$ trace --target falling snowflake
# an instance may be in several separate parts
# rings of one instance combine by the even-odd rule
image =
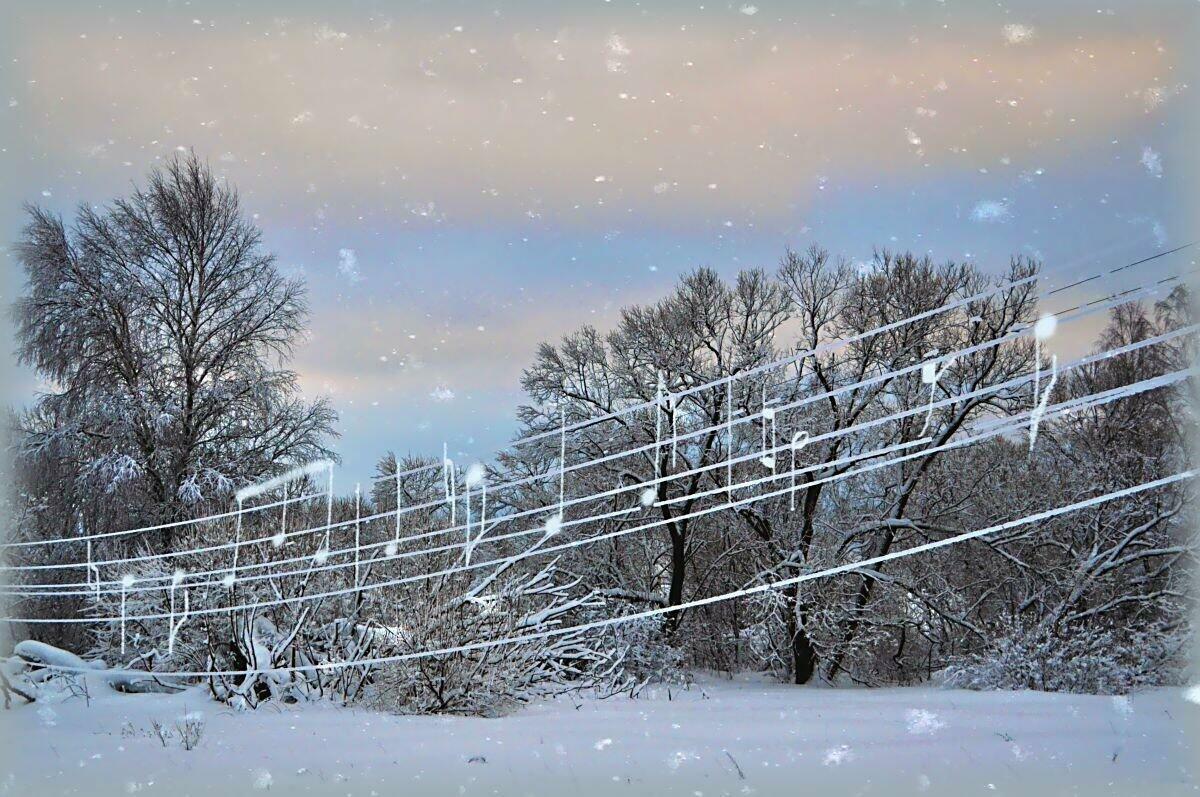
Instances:
[[[1143,99],[1146,112],[1155,110],[1176,94],[1180,92],[1186,86],[1180,85],[1174,86],[1154,86],[1146,88],[1140,92]]]
[[[338,254],[338,272],[348,281],[352,284],[360,282],[362,277],[358,269],[356,253],[354,249],[346,248],[341,248]]]
[[[1163,169],[1161,159],[1161,155],[1149,146],[1143,148],[1140,162],[1153,177],[1161,178],[1163,174]]]
[[[605,48],[608,54],[606,61],[606,69],[611,73],[618,74],[626,71],[624,57],[629,55],[631,51],[620,36],[614,34],[607,40]]]
[[[1021,24],[1010,23],[1003,27],[1002,32],[1004,38],[1007,44],[1014,45],[1027,43],[1032,40],[1035,34],[1034,28]]]
[[[972,210],[970,216],[974,221],[991,223],[1007,221],[1011,214],[1007,200],[983,200],[978,202]]]
[[[827,766],[834,765],[840,765],[844,762],[850,762],[853,758],[853,753],[850,747],[846,745],[841,745],[826,749],[823,760],[823,764]]]
[[[348,38],[348,34],[344,32],[335,30],[326,24],[318,27],[315,32],[316,39],[320,42],[326,42],[343,41]]]
[[[668,758],[668,766],[673,770],[677,770],[685,762],[691,759],[693,760],[698,758],[697,753],[690,751],[677,751]]]

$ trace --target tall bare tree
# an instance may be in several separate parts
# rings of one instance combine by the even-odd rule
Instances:
[[[127,511],[122,523],[178,520],[207,499],[227,498],[231,490],[294,461],[330,455],[324,442],[332,433],[333,411],[323,399],[308,403],[300,396],[295,374],[284,366],[305,326],[306,308],[302,281],[281,275],[273,256],[262,248],[260,232],[244,215],[237,194],[192,153],[152,171],[144,187],[102,209],[81,204],[71,227],[43,208],[28,207],[29,221],[16,247],[29,287],[16,303],[18,356],[51,386],[22,419],[21,452],[26,458],[65,461],[86,506],[106,496],[117,496]],[[160,544],[170,546],[171,532],[166,530]]]

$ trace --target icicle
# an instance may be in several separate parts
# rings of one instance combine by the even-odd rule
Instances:
[[[922,366],[922,383],[930,385],[930,393],[929,404],[925,420],[919,436],[924,436],[931,421],[937,386],[938,381],[954,363],[955,358],[951,357],[946,362],[939,370],[936,361],[925,362]]]
[[[762,432],[762,454],[759,462],[765,467],[773,472],[775,471],[776,461],[774,450],[776,446],[776,412],[774,408],[767,405],[767,389],[764,381],[763,390],[763,403],[761,428]],[[771,445],[768,454],[767,427],[768,420],[771,426]]]
[[[1051,393],[1057,380],[1057,361],[1056,356],[1052,356],[1052,373],[1050,383],[1043,395],[1040,388],[1040,369],[1041,347],[1042,342],[1053,336],[1057,326],[1057,317],[1051,314],[1041,316],[1034,326],[1035,353],[1034,392],[1034,403],[1030,418],[1030,452],[1032,453],[1041,421]]]
[[[294,468],[274,478],[248,486],[237,491],[235,495],[236,499],[243,502],[252,498],[263,495],[286,483],[308,475],[319,473],[327,468],[332,468],[332,460],[318,460],[299,467]]]
[[[121,652],[124,656],[126,649],[126,595],[128,588],[134,584],[136,578],[131,574],[125,574],[121,580],[121,615],[120,622]]]
[[[190,612],[189,597],[189,590],[185,588],[183,595],[183,614],[177,624],[172,615],[168,641],[168,656],[173,655],[173,646],[178,632],[189,617]]]
[[[663,373],[660,369],[657,374],[658,380],[656,389],[655,408],[655,441],[654,470],[656,479],[661,478],[660,451],[661,447],[662,407],[662,402],[664,390],[664,378]]]
[[[318,563],[323,563],[330,549],[330,538],[332,523],[333,499],[334,499],[333,488],[333,464],[331,461],[328,468],[327,497],[327,514],[323,546],[319,550],[317,556],[322,558],[318,559]]]
[[[231,590],[235,584],[242,523],[242,501],[239,497],[236,517],[235,536],[233,555],[232,562],[232,567],[228,574],[222,580],[222,584]]]
[[[394,540],[385,546],[385,556],[389,558],[393,557],[397,554],[398,550],[401,527],[401,509],[400,505],[401,487],[401,473],[398,459],[395,464],[395,486],[396,496]]]
[[[185,575],[185,571],[181,569],[176,569],[172,576],[170,587],[170,618],[168,644],[168,655],[173,655],[173,646],[177,630],[175,615],[175,593],[178,586],[184,581]],[[188,594],[185,588],[184,595],[184,614],[179,623],[179,627],[186,621],[188,614]]]
[[[361,492],[359,483],[355,484],[355,522],[354,526],[355,538],[355,550],[354,583],[356,591],[361,584],[360,579],[360,520],[361,516],[360,505],[360,498]]]
[[[474,463],[467,468],[464,479],[466,491],[466,542],[464,548],[464,559],[466,564],[470,564],[470,557],[473,549],[470,510],[470,492],[473,487],[482,484],[483,501],[486,502],[486,491],[485,470],[482,464]],[[483,536],[484,528],[481,519],[479,536]]]
[[[560,452],[559,463],[560,467],[559,484],[559,509],[558,513],[561,518],[563,510],[565,491],[565,407],[560,410]]]
[[[281,488],[283,503],[282,502],[281,524],[279,532],[272,537],[272,543],[275,548],[281,548],[286,540],[287,512],[287,496],[288,494],[286,481]]]
[[[796,459],[797,453],[803,449],[808,443],[810,436],[808,432],[802,430],[795,433],[792,438],[791,443],[791,479],[790,502],[790,510],[795,511],[796,473]]]
[[[733,491],[733,448],[734,444],[733,431],[733,410],[732,387],[732,377],[726,383],[726,394],[727,411],[726,426],[727,448],[727,490],[730,497],[732,497]]]
[[[93,563],[92,545],[90,537],[85,541],[86,549],[86,555],[87,563],[85,573],[86,585],[90,587],[94,586],[95,594],[95,598],[98,602],[100,595],[100,578],[98,569]],[[86,533],[85,528],[81,514],[77,516],[77,532],[82,537],[86,537]]]
[[[677,422],[677,400],[675,395],[669,393],[668,398],[669,405],[671,412],[672,462],[672,468],[677,467],[677,443],[678,439]]]
[[[456,488],[455,467],[453,461],[448,457],[447,446],[444,442],[443,447],[443,477],[445,497],[450,510],[450,520],[452,527],[456,522]]]
[[[100,593],[100,576],[98,568],[92,562],[92,547],[90,539],[87,544],[88,567],[95,590],[95,598],[99,601]]]
[[[1037,403],[1030,415],[1030,436],[1029,449],[1032,454],[1041,421],[1044,415],[1052,392],[1057,380],[1057,356],[1052,354],[1052,368],[1050,381],[1045,390],[1037,399]]]

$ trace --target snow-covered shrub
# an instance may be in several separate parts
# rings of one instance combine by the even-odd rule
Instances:
[[[123,666],[151,671],[196,670],[204,664],[207,641],[200,624],[188,613],[194,599],[193,590],[183,585],[171,586],[175,574],[170,559],[151,558],[128,565],[114,585],[110,580],[88,598],[90,616],[107,619],[92,626],[93,644],[87,655],[119,662]],[[137,619],[161,614],[160,619]]]
[[[788,641],[784,619],[790,608],[789,603],[781,591],[769,590],[752,595],[746,602],[752,613],[753,622],[741,629],[739,641],[750,659],[760,669],[768,671],[783,680],[791,674],[791,662],[790,651],[784,646]]]
[[[497,715],[521,702],[546,695],[592,685],[619,674],[619,662],[599,632],[582,632],[532,638],[518,643],[487,645],[481,643],[529,636],[575,622],[582,612],[600,603],[590,592],[577,593],[578,579],[567,579],[553,560],[534,570],[508,561],[485,573],[460,572],[438,579],[422,590],[423,599],[406,602],[400,622],[379,628],[380,651],[386,655],[413,657],[381,666],[375,674],[367,700],[376,707],[406,713],[440,713]]]
[[[181,746],[188,751],[195,749],[202,739],[206,728],[206,722],[204,716],[199,712],[188,712],[176,720],[175,727]]]
[[[693,678],[687,669],[684,650],[667,638],[665,616],[654,616],[612,625],[612,644],[620,657],[621,669],[626,677],[624,681],[613,685],[619,688],[634,691],[647,684],[689,684]]]
[[[987,650],[955,658],[942,674],[945,686],[981,690],[1025,690],[1058,691],[1100,694],[1121,694],[1145,687],[1179,682],[1186,659],[1187,637],[1180,624],[1173,627],[1156,625],[1141,629],[1095,628],[1061,628],[1056,630],[1044,623],[1029,625],[1009,617],[1003,621],[998,639]]]

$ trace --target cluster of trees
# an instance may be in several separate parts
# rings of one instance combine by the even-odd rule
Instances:
[[[235,490],[327,456],[335,416],[327,403],[304,401],[285,363],[306,321],[303,286],[281,276],[229,189],[192,155],[152,173],[147,187],[103,210],[81,207],[73,227],[35,207],[18,248],[29,286],[16,305],[19,354],[51,387],[14,419],[9,544],[87,535],[92,542],[8,547],[7,616],[83,620],[29,625],[29,635],[140,671],[251,671],[207,678],[215,697],[238,705],[328,695],[409,711],[486,713],[559,688],[633,692],[646,681],[686,679],[689,669],[770,670],[786,680],[901,684],[941,678],[962,686],[1120,691],[1179,678],[1189,632],[1186,588],[1195,559],[1186,488],[1162,488],[928,552],[805,581],[804,575],[877,557],[1172,474],[1184,468],[1191,418],[1188,388],[1160,388],[1056,413],[1056,406],[1191,366],[1195,349],[1190,334],[1055,372],[1035,342],[1037,263],[1017,258],[999,278],[969,266],[880,251],[866,266],[832,260],[822,249],[786,253],[778,270],[743,270],[731,284],[709,269],[695,270],[658,303],[627,308],[611,332],[585,327],[540,348],[525,375],[515,443],[486,466],[386,454],[369,494],[332,496],[317,473],[284,482],[273,506],[194,524],[177,522],[228,510]],[[1183,288],[1156,303],[1117,306],[1096,346],[1106,351],[1184,328],[1193,317]]]
[[[569,477],[572,493],[589,496],[617,483],[657,483],[654,505],[571,530],[580,538],[653,521],[655,530],[578,548],[570,564],[597,589],[638,606],[672,606],[867,559],[1170,475],[1186,467],[1185,440],[1191,416],[1183,390],[1152,390],[1042,421],[1034,447],[1024,429],[959,447],[950,444],[981,424],[1027,419],[1039,399],[1032,373],[1040,369],[1044,396],[1050,363],[1039,357],[1030,328],[1038,316],[1032,263],[1018,260],[994,283],[974,267],[882,252],[865,269],[834,262],[816,248],[804,254],[788,253],[777,272],[743,271],[732,286],[703,268],[684,278],[675,293],[653,306],[629,308],[608,335],[587,327],[540,351],[523,384],[533,401],[520,409],[525,434],[536,434],[642,402],[654,401],[661,382],[670,396],[657,410],[573,432],[570,450],[580,460],[641,447],[644,451],[587,467]],[[698,665],[732,670],[769,667],[795,683],[844,678],[867,684],[909,683],[949,674],[962,684],[1115,690],[1177,678],[1187,639],[1186,588],[1196,546],[1185,522],[1186,489],[1165,489],[881,565],[668,615],[666,632]],[[1194,350],[1189,334],[1064,371],[1045,400],[1055,405],[1189,367]],[[1116,307],[1097,346],[1106,351],[1188,325],[1187,293],[1179,288],[1151,310],[1137,303]],[[557,453],[547,437],[543,451],[502,458],[501,473],[552,470]],[[799,442],[768,468],[756,452],[776,439]],[[653,446],[663,427],[691,437],[671,448]],[[758,368],[783,356],[812,351],[786,370]],[[941,355],[932,386],[920,366]],[[598,502],[569,510],[585,517],[602,511]],[[727,386],[693,389],[740,373]]]

